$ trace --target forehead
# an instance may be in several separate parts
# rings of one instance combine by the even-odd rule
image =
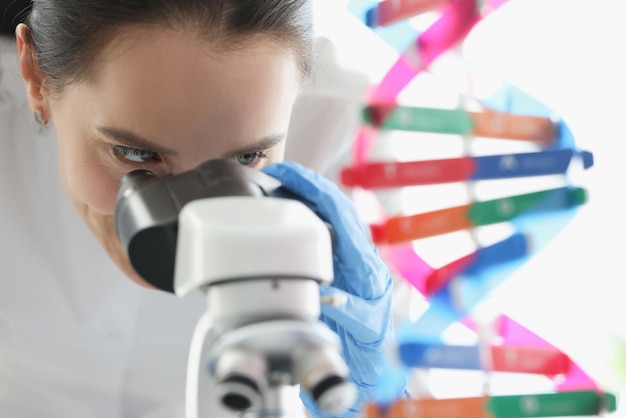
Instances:
[[[82,90],[82,95],[97,109],[101,124],[113,122],[127,129],[140,130],[141,135],[151,138],[196,138],[210,134],[234,145],[246,135],[272,135],[287,128],[285,118],[289,118],[293,102],[299,90],[301,77],[296,55],[288,48],[283,48],[274,40],[264,37],[251,37],[234,49],[225,50],[214,47],[210,42],[180,31],[149,28],[121,31],[100,54],[95,71]]]

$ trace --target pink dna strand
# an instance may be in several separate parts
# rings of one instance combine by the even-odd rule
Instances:
[[[474,309],[517,268],[535,254],[570,222],[579,207],[587,202],[587,191],[571,180],[570,172],[578,167],[582,172],[594,166],[593,153],[577,148],[570,128],[553,111],[509,84],[487,98],[464,97],[460,104],[453,108],[417,106],[399,97],[419,75],[430,71],[439,58],[454,53],[473,28],[508,0],[383,0],[370,6],[363,21],[373,30],[394,26],[426,13],[435,14],[437,18],[407,46],[379,83],[371,88],[362,111],[362,122],[355,136],[352,164],[341,171],[341,183],[353,191],[357,205],[377,205],[378,218],[370,224],[372,237],[384,259],[398,276],[424,296],[429,305],[417,318],[407,319],[398,328],[398,348],[386,365],[389,373],[380,383],[378,400],[368,403],[362,412],[365,418],[491,418],[609,415],[617,410],[617,397],[601,388],[589,375],[557,347],[503,313],[493,314],[487,322],[475,317]],[[446,369],[484,372],[486,384],[482,395],[472,397],[436,398],[428,394],[400,399],[394,398],[390,389],[416,369]],[[436,187],[461,183],[468,195],[466,203],[412,213],[390,213],[379,200],[379,194]],[[405,133],[405,141],[437,141],[437,137],[458,136],[462,145],[462,153],[442,158],[376,158],[374,150],[393,133]],[[467,232],[474,245],[473,250],[434,268],[421,256],[416,241]],[[509,395],[492,395],[489,390],[489,378],[498,372],[542,376],[554,383],[550,391]],[[448,344],[441,336],[452,324],[460,324],[476,333],[478,344]],[[488,243],[477,238],[480,228],[507,224],[507,233]],[[481,184],[495,184],[505,191],[495,196],[477,193]],[[506,182],[525,185],[533,183],[539,187],[525,192],[515,192]],[[559,179],[556,187],[546,187],[542,179]],[[492,144],[479,152],[475,151],[474,143]]]

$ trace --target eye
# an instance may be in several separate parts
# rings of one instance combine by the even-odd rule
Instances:
[[[268,154],[262,151],[256,151],[258,152],[247,153],[238,155],[231,158],[243,165],[250,166],[254,166],[258,164],[262,160],[268,158]]]
[[[117,156],[130,162],[137,163],[146,163],[154,160],[157,158],[157,154],[153,152],[119,145],[113,146],[113,151]]]

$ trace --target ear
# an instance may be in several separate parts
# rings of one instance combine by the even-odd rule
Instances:
[[[20,67],[21,74],[25,84],[28,101],[31,111],[40,110],[45,121],[50,119],[50,111],[48,102],[43,85],[43,77],[33,45],[29,27],[21,22],[16,29],[16,37]]]

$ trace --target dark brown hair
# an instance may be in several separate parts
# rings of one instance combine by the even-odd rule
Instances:
[[[25,20],[30,10],[31,4],[31,0],[0,0],[0,35],[14,35],[16,26]]]
[[[31,42],[47,89],[58,93],[71,83],[86,79],[92,72],[99,53],[121,30],[134,27],[153,26],[184,30],[210,40],[212,47],[227,50],[239,47],[254,36],[266,36],[296,53],[304,75],[311,71],[313,35],[312,0],[33,0],[31,10],[26,22],[30,29]]]

